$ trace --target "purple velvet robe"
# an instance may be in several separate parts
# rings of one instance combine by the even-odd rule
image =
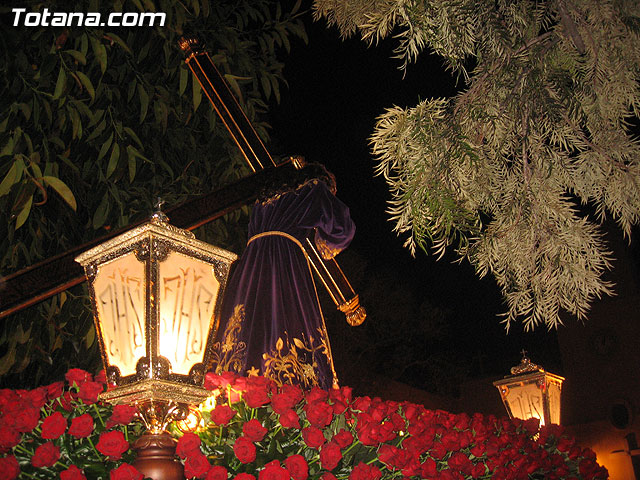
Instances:
[[[214,360],[213,369],[217,372],[229,370],[244,375],[260,374],[271,378],[278,384],[293,383],[305,388],[316,386],[329,389],[336,381],[328,337],[316,289],[324,287],[314,279],[311,267],[298,242],[303,243],[306,237],[314,238],[319,251],[325,257],[336,254],[349,245],[355,232],[348,207],[335,197],[324,182],[312,181],[291,192],[285,193],[253,207],[249,227],[249,243],[234,269],[228,284],[222,308],[221,319],[213,352]]]

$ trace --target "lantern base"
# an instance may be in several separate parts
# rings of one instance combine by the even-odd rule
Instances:
[[[211,393],[203,387],[179,383],[166,380],[156,379],[145,379],[111,389],[99,395],[100,400],[113,404],[134,404],[152,401],[162,401],[173,402],[181,404],[198,405],[209,397]]]
[[[164,432],[159,434],[146,433],[137,440],[133,445],[133,449],[137,451],[138,455],[136,459],[132,464],[146,478],[150,478],[153,480],[184,480],[184,469],[182,464],[176,459],[175,454],[177,442],[168,433]]]

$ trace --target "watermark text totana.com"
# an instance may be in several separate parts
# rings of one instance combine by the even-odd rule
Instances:
[[[48,27],[65,26],[69,27],[73,26],[100,27],[104,26],[115,27],[133,27],[156,26],[164,26],[166,18],[166,14],[162,12],[112,12],[107,15],[103,15],[99,12],[68,12],[50,11],[45,7],[42,12],[27,12],[25,8],[11,8],[14,15],[13,26],[39,27],[42,26]]]

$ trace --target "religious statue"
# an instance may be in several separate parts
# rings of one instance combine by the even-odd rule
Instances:
[[[305,388],[316,386],[326,389],[338,385],[329,340],[310,261],[302,244],[310,237],[323,258],[330,259],[349,245],[356,230],[348,209],[336,196],[335,178],[319,164],[309,164],[293,173],[283,169],[283,175],[273,177],[272,182],[260,193],[251,214],[247,247],[232,272],[223,303],[218,331],[213,353],[213,369],[218,373],[229,370],[245,375],[263,375],[272,379],[278,384],[293,383]]]

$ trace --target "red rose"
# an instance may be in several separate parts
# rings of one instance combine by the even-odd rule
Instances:
[[[64,384],[62,381],[58,381],[60,382],[55,382],[51,384],[46,387],[47,391],[47,398],[50,400],[55,399],[61,396],[63,392]]]
[[[124,404],[117,404],[113,409],[112,414],[107,422],[106,427],[110,428],[116,425],[126,425],[132,422],[137,413],[137,407]]]
[[[460,433],[455,431],[447,431],[442,435],[440,440],[443,446],[448,450],[457,450],[461,448],[460,441]]]
[[[187,458],[184,465],[184,472],[185,478],[204,478],[207,474],[208,471],[211,466],[206,456],[199,451],[197,452],[192,452]]]
[[[471,473],[471,477],[475,479],[479,478],[485,475],[487,471],[487,469],[484,463],[477,463],[477,464],[473,466]]]
[[[365,396],[363,397],[359,397],[354,401],[352,405],[352,411],[366,412],[369,408],[371,404],[371,400],[369,396]]]
[[[337,480],[337,478],[333,474],[329,472],[326,472],[321,475],[320,480]]]
[[[289,457],[285,459],[285,465],[290,475],[293,480],[307,480],[309,474],[309,470],[308,465],[305,459],[302,455],[297,454]]]
[[[235,440],[233,449],[236,456],[240,462],[246,464],[254,461],[256,457],[256,448],[253,442],[242,436]]]
[[[246,404],[251,408],[258,408],[270,402],[270,399],[266,391],[267,390],[263,390],[251,389],[243,394],[243,398]]]
[[[349,480],[378,480],[382,477],[382,473],[379,468],[372,465],[368,465],[362,462],[354,467],[349,476]]]
[[[399,461],[404,452],[397,447],[392,445],[384,444],[379,447],[378,453],[378,458],[380,462],[393,469],[397,467],[401,468],[405,465],[401,465]],[[407,460],[403,458],[402,460]]]
[[[305,400],[309,403],[320,400],[323,401],[327,399],[329,395],[327,391],[323,390],[318,387],[314,386],[310,391],[306,392],[305,396]]]
[[[251,419],[243,425],[243,433],[250,441],[255,442],[261,441],[267,433],[267,429],[263,427],[259,420],[255,419]]]
[[[272,396],[271,401],[271,405],[275,413],[282,414],[286,411],[291,409],[295,404],[290,396],[280,393],[279,393]]]
[[[328,470],[332,470],[336,468],[342,458],[342,454],[339,446],[336,442],[332,441],[322,446],[319,457],[322,468]]]
[[[304,408],[307,419],[313,427],[323,428],[329,424],[333,417],[333,407],[324,401],[316,401],[306,404]]]
[[[343,429],[341,431],[334,435],[333,439],[341,448],[345,448],[353,443],[353,436],[350,431]]]
[[[435,443],[431,449],[429,451],[430,456],[436,459],[441,459],[445,457],[447,453],[448,453],[446,448],[440,443]]]
[[[129,464],[124,463],[117,468],[110,471],[110,480],[143,480],[144,476],[136,468]]]
[[[76,385],[79,386],[88,381],[92,381],[93,379],[92,375],[84,370],[77,368],[72,368],[66,373],[65,378],[68,382],[70,386]]]
[[[344,386],[340,388],[333,388],[329,390],[329,398],[334,401],[339,401],[345,404],[349,404],[352,399],[352,388],[350,387]]]
[[[78,396],[86,405],[90,405],[97,402],[99,394],[103,392],[104,388],[104,385],[98,382],[88,381],[80,385]]]
[[[256,480],[255,476],[251,474],[243,472],[241,472],[234,477],[234,480]]]
[[[437,465],[434,459],[428,457],[423,464],[422,462],[421,475],[422,478],[429,478],[436,477],[437,473]]]
[[[66,470],[60,472],[60,480],[87,480],[83,473],[83,471],[79,469],[76,465],[72,465]]]
[[[280,416],[279,421],[283,428],[300,428],[299,418],[297,413],[294,410],[290,409],[283,412]]]
[[[217,405],[211,412],[211,420],[218,425],[224,425],[228,424],[231,419],[236,415],[236,411],[227,405]]]
[[[0,453],[5,453],[18,444],[21,440],[21,434],[12,427],[6,425],[0,426]]]
[[[340,415],[344,413],[347,409],[347,405],[341,401],[339,400],[335,400],[332,406],[332,410],[334,415]]]
[[[14,390],[8,389],[0,389],[0,409],[5,415],[9,412],[16,411],[21,408],[21,400],[18,394]]]
[[[448,460],[448,464],[450,468],[459,471],[465,475],[469,475],[473,469],[473,465],[468,456],[461,452],[457,451],[451,455],[451,456]]]
[[[290,476],[289,472],[284,468],[280,464],[278,460],[273,460],[265,465],[264,469],[259,472],[258,480],[289,480]]]
[[[56,439],[60,437],[66,430],[67,426],[67,421],[60,412],[56,412],[51,415],[45,418],[42,424],[41,430],[41,435],[43,439]]]
[[[104,385],[106,385],[107,381],[106,372],[103,368],[94,378],[94,381],[101,383]]]
[[[98,451],[107,457],[112,460],[119,460],[124,452],[126,452],[129,448],[129,444],[126,440],[123,433],[120,431],[112,431],[110,432],[105,432],[101,433],[96,447]]]
[[[304,396],[302,391],[299,386],[295,385],[288,384],[284,384],[280,389],[280,393],[289,397],[293,403],[294,406],[302,400]]]
[[[303,439],[308,447],[312,448],[319,448],[326,440],[321,430],[315,427],[307,427],[302,430]]]
[[[32,407],[28,407],[19,410],[13,415],[11,420],[14,427],[18,432],[29,432],[33,430],[38,424],[40,420],[40,410],[36,408]]]
[[[94,426],[93,422],[93,418],[88,414],[86,413],[82,415],[73,419],[69,428],[69,434],[77,438],[85,438],[89,436],[93,431]]]
[[[47,391],[46,387],[40,387],[33,390],[28,391],[24,396],[23,394],[23,399],[27,402],[32,406],[39,409],[43,407],[47,400]]]
[[[193,433],[188,432],[190,433],[186,433],[178,440],[176,448],[176,453],[179,457],[184,459],[189,456],[194,452],[201,453],[200,450],[201,440],[199,436]]]
[[[31,464],[36,468],[53,466],[57,462],[60,457],[60,452],[58,447],[51,442],[46,442],[36,448],[35,452],[31,460]]]
[[[227,480],[228,476],[228,472],[226,468],[220,465],[213,465],[209,470],[206,476],[206,480]],[[250,480],[255,480],[255,477],[251,476],[253,478]],[[234,478],[237,480],[239,475]],[[246,479],[249,480],[251,479]]]
[[[13,480],[17,478],[20,472],[20,468],[17,460],[14,455],[10,455],[5,457],[0,458],[0,475],[3,480]]]

